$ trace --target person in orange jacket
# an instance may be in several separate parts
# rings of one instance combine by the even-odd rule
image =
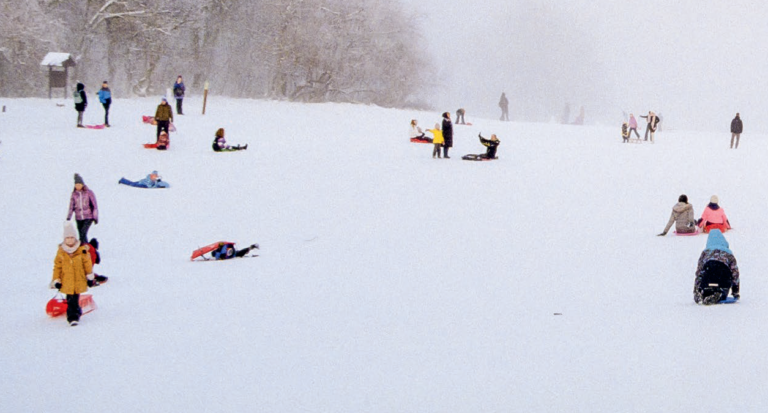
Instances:
[[[713,195],[710,200],[710,202],[704,210],[701,217],[697,222],[697,225],[701,228],[703,228],[703,232],[707,233],[712,229],[718,228],[723,233],[732,228],[726,215],[722,207],[719,206],[719,200],[717,195]]]

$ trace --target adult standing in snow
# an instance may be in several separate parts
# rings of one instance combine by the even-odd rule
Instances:
[[[647,124],[645,134],[644,140],[648,142],[648,136],[650,132],[651,143],[655,142],[654,141],[654,134],[658,125],[660,121],[658,117],[654,112],[650,111],[647,116],[640,116],[647,120]]]
[[[638,141],[640,138],[639,134],[637,131],[638,124],[636,119],[632,113],[630,113],[628,127],[629,125],[629,134],[627,135],[631,136],[631,133],[634,132],[637,137]]]
[[[740,141],[740,135],[743,130],[743,123],[738,112],[735,117],[731,123],[731,131],[732,135],[730,143],[730,148],[733,149],[734,147],[734,139],[735,141],[735,148],[738,149],[739,139]]]
[[[97,92],[100,102],[103,106],[105,111],[105,118],[104,123],[106,127],[110,127],[108,116],[109,116],[109,111],[112,100],[111,99],[111,92],[106,79],[102,84],[101,89]]]
[[[443,113],[442,126],[442,132],[444,141],[443,146],[443,154],[445,159],[451,159],[448,155],[449,150],[452,146],[453,136],[452,123],[450,119],[450,113],[448,112]]]
[[[156,138],[159,138],[161,132],[164,131],[169,134],[169,126],[173,119],[173,113],[171,108],[166,98],[164,96],[158,106],[155,115],[155,120],[157,124],[157,133]]]
[[[173,86],[173,93],[176,100],[176,110],[178,115],[183,115],[182,105],[185,94],[185,86],[181,75],[179,75]]]
[[[502,112],[500,120],[503,121],[509,121],[508,112],[508,107],[509,103],[507,97],[506,98],[504,91],[501,95],[500,99],[498,104],[501,109]]]
[[[714,229],[718,229],[723,233],[732,228],[722,207],[719,206],[719,199],[717,195],[713,195],[710,199],[710,202],[704,210],[701,217],[697,223],[699,227],[703,228],[703,232],[707,233]]]
[[[77,125],[78,128],[83,128],[83,114],[86,109],[87,105],[87,97],[85,91],[85,85],[82,83],[77,83],[76,89],[73,93],[74,102],[76,111],[78,112]]]
[[[98,224],[98,208],[95,194],[85,185],[82,177],[77,172],[74,176],[74,189],[71,195],[69,208],[67,217],[67,221],[71,220],[73,213],[77,223],[77,227],[79,234],[79,241],[84,244],[87,243],[87,234],[89,229],[92,224]]]
[[[728,298],[729,290],[736,301],[740,298],[740,276],[738,266],[735,258],[724,235],[717,229],[713,229],[709,234],[706,247],[700,256],[697,267],[693,293],[695,303],[708,305],[715,304]]]
[[[86,247],[76,238],[77,234],[71,223],[67,222],[64,227],[64,240],[59,246],[54,262],[52,280],[49,286],[53,289],[57,289],[66,296],[67,304],[67,320],[71,326],[76,326],[79,322],[81,311],[79,303],[79,296],[88,290],[88,284],[93,282],[95,277],[92,271],[92,265],[90,256]]]
[[[683,194],[679,196],[678,203],[674,205],[668,222],[662,233],[658,234],[660,236],[665,236],[674,222],[675,225],[677,233],[692,233],[696,231],[696,222],[694,212],[692,205],[688,201],[687,195]]]

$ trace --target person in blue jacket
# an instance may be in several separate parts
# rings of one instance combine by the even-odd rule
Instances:
[[[726,239],[719,229],[713,229],[709,233],[705,250],[701,253],[697,267],[693,292],[694,300],[697,304],[712,305],[724,301],[728,296],[729,290],[736,301],[740,298],[740,275],[738,265]]]
[[[108,116],[109,116],[109,109],[112,101],[111,98],[111,92],[107,81],[105,80],[102,84],[101,89],[97,93],[100,102],[103,106],[105,111],[105,117],[104,124],[106,127],[110,127]]]
[[[183,78],[180,74],[173,86],[173,95],[176,100],[176,109],[178,115],[183,115],[182,107],[183,99],[185,95],[185,86],[183,82]]]
[[[128,180],[124,178],[120,178],[119,184],[142,188],[168,188],[171,186],[166,182],[162,180],[157,171],[152,171],[147,177],[143,179],[136,182]]]

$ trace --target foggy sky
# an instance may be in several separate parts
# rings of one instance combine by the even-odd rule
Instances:
[[[736,111],[741,113],[745,132],[768,132],[768,99],[767,95],[768,55],[765,44],[768,37],[768,5],[764,2],[737,0],[728,1],[664,0],[633,1],[583,0],[476,0],[472,2],[429,0],[401,0],[405,8],[419,14],[418,25],[432,62],[438,70],[431,101],[440,111],[466,107],[468,119],[472,113],[496,119],[500,114],[497,104],[502,90],[507,93],[512,121],[546,121],[560,117],[566,102],[570,103],[572,120],[581,105],[585,107],[587,124],[621,125],[623,111],[640,115],[651,110],[663,114],[666,128],[689,130],[728,130]]]

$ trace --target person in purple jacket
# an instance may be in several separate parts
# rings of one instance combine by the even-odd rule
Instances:
[[[75,185],[71,196],[69,209],[67,217],[67,221],[71,220],[73,213],[74,213],[79,235],[80,242],[84,244],[87,243],[87,234],[89,229],[92,224],[98,224],[98,208],[96,198],[94,194],[85,184],[81,176],[77,172],[74,176]]]
[[[629,127],[629,131],[628,136],[630,136],[633,131],[637,137],[638,141],[640,138],[639,134],[637,131],[638,126],[637,121],[633,114],[631,113],[630,112],[628,125]]]

